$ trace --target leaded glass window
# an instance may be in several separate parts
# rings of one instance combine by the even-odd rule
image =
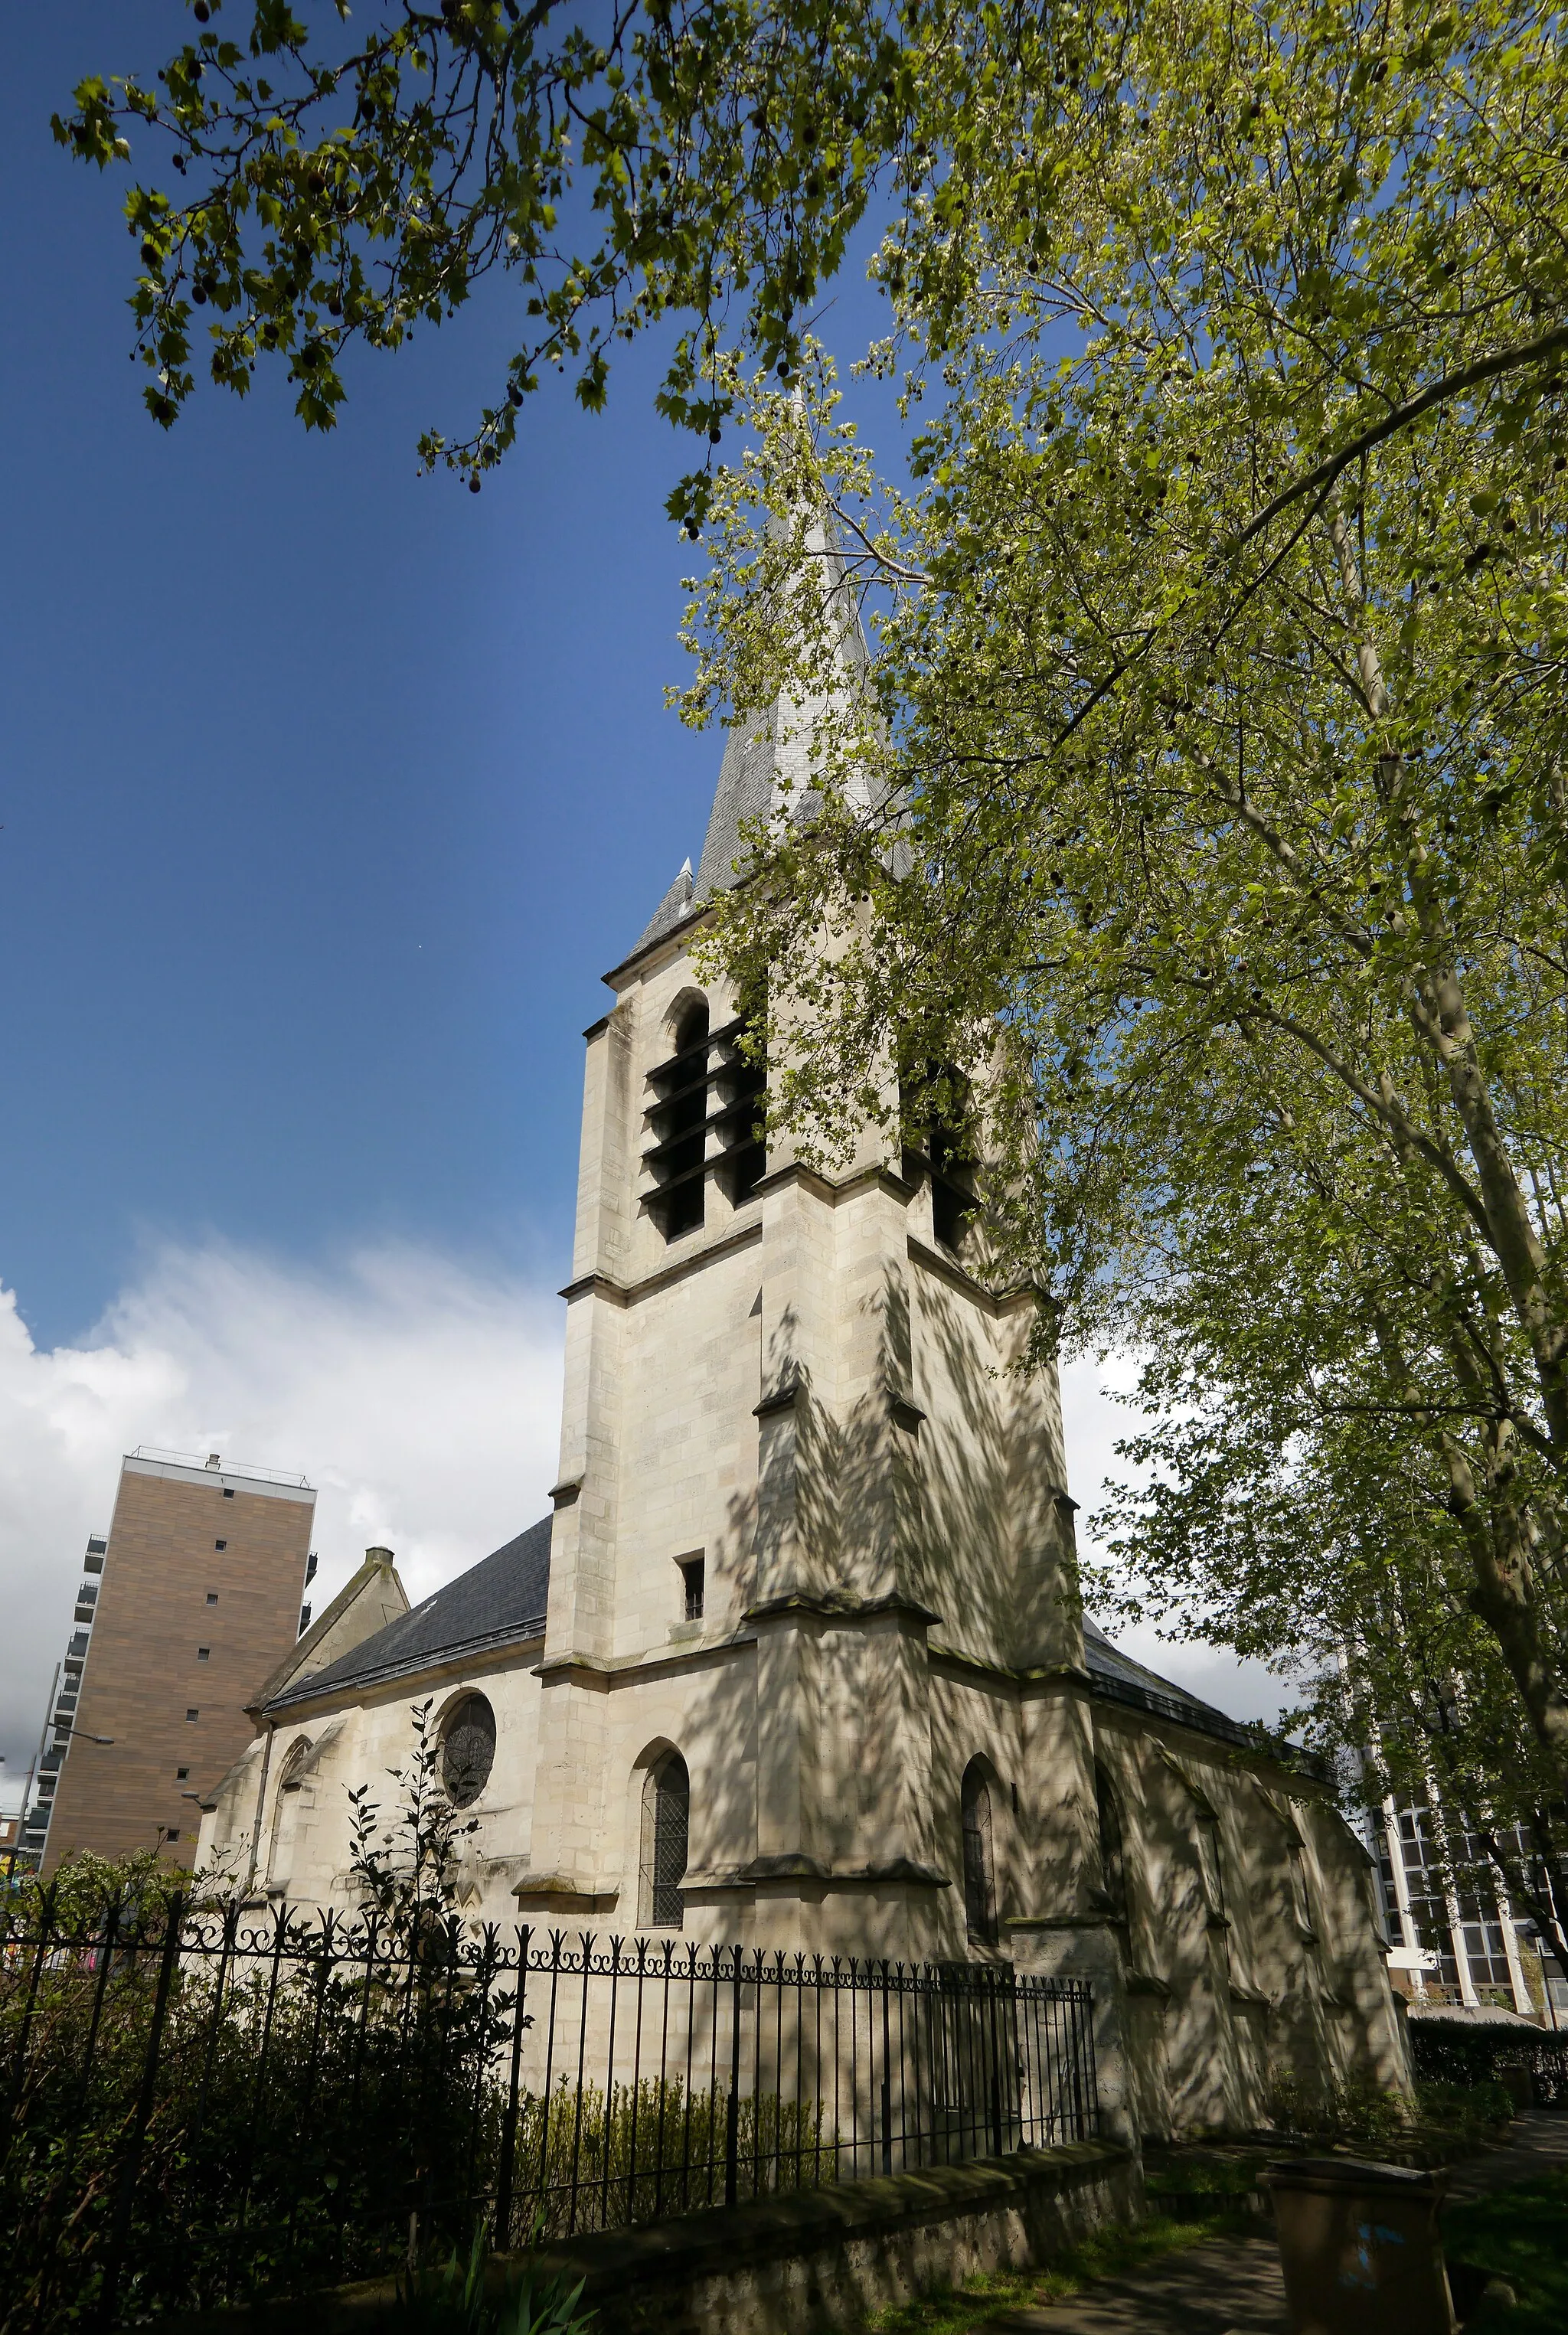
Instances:
[[[492,1708],[485,1696],[474,1692],[464,1697],[451,1712],[442,1731],[441,1778],[447,1795],[455,1807],[465,1807],[476,1801],[487,1784],[493,1766],[496,1745],[496,1721]]]
[[[678,1753],[671,1752],[648,1772],[644,1789],[642,1861],[639,1919],[644,1926],[679,1929],[683,1923],[684,1905],[681,1885],[687,1870],[691,1783],[685,1763]]]

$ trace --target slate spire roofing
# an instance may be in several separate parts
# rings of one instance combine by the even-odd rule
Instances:
[[[748,825],[788,801],[796,819],[810,816],[809,742],[799,709],[788,707],[782,695],[770,707],[736,723],[729,732],[696,875],[688,857],[631,953],[634,956],[678,925],[714,892],[729,888],[738,881]],[[834,592],[842,592],[844,604],[844,652],[847,665],[859,673],[868,661],[868,652],[842,555],[826,529],[815,530]]]
[[[324,1669],[286,1687],[265,1706],[269,1715],[323,1694],[363,1688],[508,1643],[542,1635],[547,1610],[553,1517],[544,1518]]]

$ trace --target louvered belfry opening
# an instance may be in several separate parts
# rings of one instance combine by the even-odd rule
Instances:
[[[963,1250],[967,1226],[978,1209],[968,1129],[971,1115],[969,1081],[958,1071],[942,1063],[924,1063],[905,1071],[900,1080],[901,1115],[904,1128],[904,1175],[913,1184],[928,1175],[931,1183],[934,1232],[939,1243],[956,1255]]]
[[[649,1073],[648,1124],[651,1139],[644,1153],[644,1164],[656,1178],[647,1204],[668,1242],[700,1227],[704,1221],[708,1167],[734,1206],[750,1198],[766,1170],[766,1150],[759,1122],[767,1073],[763,1062],[748,1059],[741,1047],[748,1025],[742,1016],[712,1032],[705,1001],[691,1006],[678,1023],[674,1052]],[[709,1134],[718,1136],[718,1149],[710,1157]]]
[[[681,1928],[685,1908],[681,1885],[687,1871],[690,1802],[688,1768],[679,1753],[670,1752],[649,1772],[644,1785],[639,1921],[647,1927]]]

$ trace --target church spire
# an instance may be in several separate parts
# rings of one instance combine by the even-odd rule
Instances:
[[[745,852],[747,828],[789,802],[793,818],[808,817],[811,799],[811,735],[799,710],[780,694],[765,712],[748,717],[730,729],[695,877],[688,857],[634,946],[633,955],[673,928],[712,894],[735,885]],[[844,649],[848,670],[859,676],[868,662],[868,650],[841,553],[828,527],[813,530],[828,567],[831,591],[842,601]]]

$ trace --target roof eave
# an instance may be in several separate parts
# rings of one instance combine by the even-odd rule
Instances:
[[[542,1615],[395,1662],[378,1664],[350,1677],[330,1681],[321,1673],[315,1674],[291,1691],[277,1697],[265,1707],[266,1717],[315,1700],[329,1704],[356,1698],[363,1690],[402,1678],[412,1678],[461,1665],[476,1655],[544,1640],[546,1617]]]

